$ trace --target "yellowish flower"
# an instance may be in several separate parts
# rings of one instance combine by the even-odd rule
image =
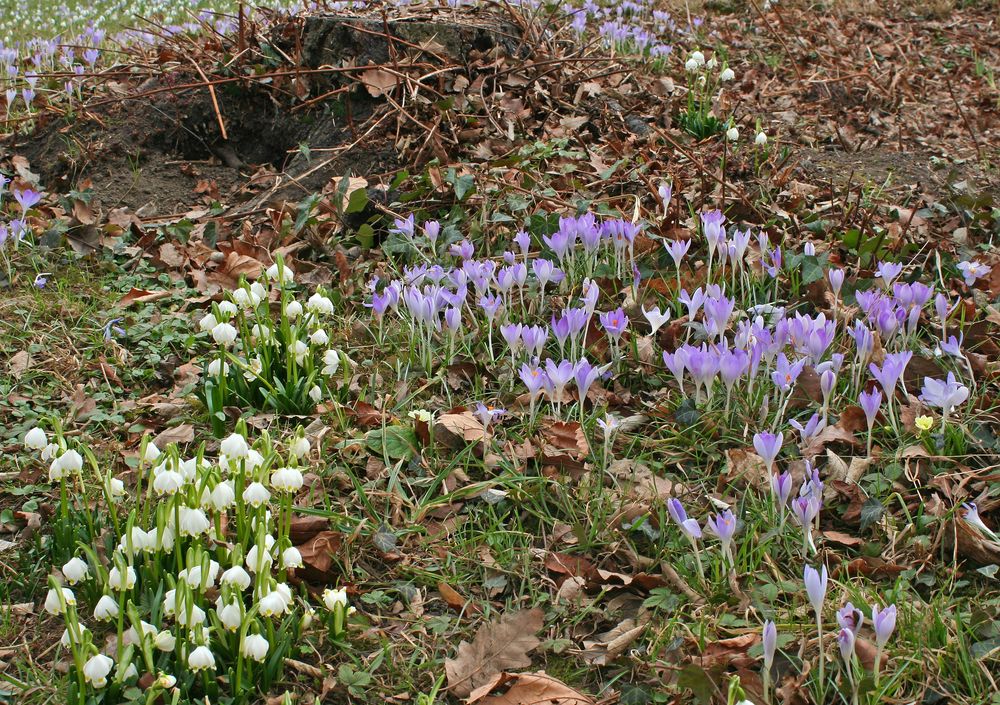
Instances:
[[[933,418],[929,416],[925,415],[920,415],[915,420],[915,424],[918,430],[922,432],[926,432],[930,430],[933,426]]]

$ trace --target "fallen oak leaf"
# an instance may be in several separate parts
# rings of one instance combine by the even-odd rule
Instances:
[[[584,650],[581,655],[588,664],[595,665],[608,665],[628,648],[646,628],[646,623],[629,617],[610,631],[597,635],[596,639],[583,641]]]
[[[445,666],[449,690],[459,697],[467,697],[477,688],[489,682],[496,674],[511,668],[522,668],[530,665],[531,659],[527,654],[542,642],[534,635],[544,625],[544,612],[536,608],[504,614],[499,621],[483,624],[477,632],[472,642],[461,641],[455,659],[446,659]]]
[[[305,543],[297,547],[301,555],[303,566],[297,570],[306,580],[331,581],[334,577],[332,573],[333,559],[341,547],[342,535],[338,532],[326,530],[318,533]]]

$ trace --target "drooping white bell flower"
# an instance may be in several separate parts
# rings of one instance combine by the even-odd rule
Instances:
[[[310,444],[307,438],[303,436],[298,436],[289,444],[289,451],[293,457],[301,458],[309,454],[310,448]]]
[[[245,438],[236,432],[227,437],[221,442],[220,447],[221,452],[231,459],[239,459],[247,457],[249,451],[249,447]]]
[[[282,553],[282,567],[287,569],[294,568],[298,568],[302,567],[303,563],[302,557],[300,552],[296,547],[292,546],[285,549]]]
[[[184,476],[177,472],[170,470],[165,470],[155,477],[153,483],[153,488],[156,493],[161,496],[165,494],[170,495],[174,495],[184,486],[185,482]]]
[[[317,329],[309,336],[310,344],[317,346],[325,346],[329,341],[329,337],[324,329]]]
[[[303,312],[303,307],[298,301],[292,300],[285,306],[284,313],[289,320],[296,320]]]
[[[294,272],[287,264],[280,267],[276,262],[266,270],[266,274],[270,279],[278,282],[281,284],[289,284],[294,282]]]
[[[98,689],[103,688],[107,685],[108,681],[107,677],[111,671],[114,665],[114,661],[109,657],[103,654],[97,654],[90,658],[85,664],[83,670],[85,681]]]
[[[217,614],[220,621],[226,630],[232,632],[236,632],[242,624],[243,615],[240,606],[236,601],[225,604],[221,609],[217,609]]]
[[[259,482],[254,481],[244,491],[242,496],[244,501],[255,508],[258,508],[270,500],[270,492]]]
[[[213,508],[219,511],[223,511],[235,503],[235,491],[231,481],[221,481],[211,490],[211,501]]]
[[[117,566],[113,566],[109,572],[108,577],[108,586],[114,590],[130,590],[135,586],[136,580],[136,572],[132,566],[127,566],[126,569],[124,581],[123,581],[121,572]]]
[[[219,322],[213,312],[209,312],[199,320],[199,329],[203,332],[211,332],[219,323]]]
[[[190,652],[188,659],[188,666],[194,671],[211,670],[215,670],[216,666],[215,657],[209,648],[205,646],[199,646]]]
[[[266,617],[278,616],[282,614],[287,610],[288,606],[283,596],[276,591],[272,591],[261,598],[259,602],[259,610],[260,614]]]
[[[235,565],[223,573],[221,577],[221,583],[235,586],[242,590],[246,590],[251,583],[251,577],[242,566]]]
[[[58,461],[61,469],[66,473],[74,472],[78,472],[82,469],[83,459],[79,452],[74,449],[69,449],[59,457]]]
[[[284,467],[274,471],[271,476],[271,485],[275,490],[292,493],[296,492],[302,487],[304,480],[302,473],[296,468]]]
[[[227,348],[231,346],[236,340],[238,336],[238,331],[234,326],[228,323],[219,323],[216,327],[212,329],[212,336],[215,342],[220,345]]]
[[[335,374],[339,368],[341,360],[338,351],[334,349],[328,349],[324,354],[323,360],[324,366],[321,373],[327,376],[331,376]]]
[[[334,305],[330,299],[318,293],[314,293],[307,301],[306,307],[311,313],[325,315],[333,314],[334,310]]]
[[[186,507],[182,507],[179,512],[180,532],[181,536],[197,536],[208,531],[212,525],[202,509],[193,509]]]
[[[33,450],[42,450],[47,446],[48,440],[45,431],[39,427],[34,427],[26,433],[23,439],[24,446],[28,449]]]
[[[44,608],[46,612],[54,616],[62,614],[64,610],[62,601],[60,601],[59,593],[56,592],[56,589],[50,588],[47,593],[44,603]],[[74,593],[68,588],[61,588],[62,595],[66,605],[76,605],[76,600]]]
[[[70,585],[74,585],[78,582],[87,578],[89,571],[88,564],[79,557],[74,557],[62,566],[62,573],[66,578]]]
[[[108,621],[117,618],[119,613],[119,606],[117,601],[109,595],[105,594],[99,599],[94,608],[94,617],[99,621]]]
[[[336,609],[338,606],[347,607],[348,603],[346,588],[340,588],[338,589],[326,589],[322,595],[323,602],[327,609],[332,610]]]
[[[161,652],[169,653],[174,651],[176,644],[176,637],[168,628],[157,633],[154,639],[154,647]]]
[[[241,652],[244,657],[252,659],[258,662],[263,662],[267,656],[269,644],[265,638],[258,634],[252,634],[245,637]]]

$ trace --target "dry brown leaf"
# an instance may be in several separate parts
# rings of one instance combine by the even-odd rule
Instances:
[[[33,360],[27,350],[23,350],[14,354],[10,359],[8,363],[9,372],[15,380],[19,380],[30,367]]]
[[[437,587],[439,592],[446,603],[453,609],[459,612],[468,611],[466,612],[476,613],[480,612],[479,607],[466,598],[444,581],[439,581]]]
[[[635,619],[628,618],[610,631],[600,634],[593,640],[584,640],[582,657],[589,665],[606,665],[610,663],[628,648],[646,628],[645,622],[639,622]]]
[[[594,701],[588,696],[572,688],[542,671],[537,673],[524,673],[518,674],[502,673],[472,693],[466,701],[468,705],[478,704],[487,705],[593,705]],[[499,695],[489,695],[492,691],[501,687],[507,687],[506,691]]]
[[[445,666],[449,690],[459,697],[467,697],[477,688],[491,681],[496,674],[511,668],[523,668],[530,665],[531,659],[527,654],[541,643],[535,635],[544,625],[544,612],[538,608],[504,614],[499,621],[485,624],[480,627],[471,643],[463,641],[459,644],[455,659],[446,659]]]
[[[481,443],[485,436],[485,431],[482,424],[471,411],[466,410],[458,413],[449,413],[443,414],[435,419],[435,433],[447,447],[457,448],[470,443]]]
[[[842,459],[830,449],[826,448],[827,458],[826,475],[827,481],[824,488],[824,501],[828,503],[834,500],[838,492],[832,485],[836,480],[850,484],[857,484],[868,468],[871,462],[870,458],[852,457],[849,464]]]
[[[398,76],[388,71],[377,68],[364,71],[360,76],[360,80],[365,86],[371,96],[376,98],[380,97],[397,86],[400,81]]]
[[[180,424],[180,425],[166,429],[156,436],[152,442],[161,450],[171,443],[176,443],[180,444],[192,442],[194,438],[194,430],[192,424]]]
[[[304,567],[298,569],[303,577],[310,580],[321,581],[331,581],[335,579],[333,568],[333,559],[341,547],[342,541],[342,535],[338,532],[327,530],[318,533],[305,543],[298,547]]]

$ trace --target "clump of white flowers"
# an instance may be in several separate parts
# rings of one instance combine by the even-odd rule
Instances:
[[[187,698],[218,697],[214,674],[223,675],[231,696],[242,696],[279,677],[285,658],[316,615],[287,580],[288,573],[304,566],[302,554],[290,539],[295,497],[304,484],[304,466],[312,446],[301,428],[279,445],[265,432],[255,443],[248,440],[243,422],[221,441],[217,457],[207,457],[203,448],[186,457],[175,444],[160,450],[145,438],[138,454],[136,502],[127,516],[116,516],[108,529],[114,532],[114,550],[100,556],[89,543],[77,541],[72,554],[53,571],[43,610],[66,621],[61,643],[73,659],[73,701],[85,701],[94,691],[106,691],[105,699],[117,702],[124,688],[136,685],[140,672],[160,673],[152,689],[179,690]],[[77,476],[93,456],[85,447],[70,449],[57,429],[50,445],[48,433],[38,427],[24,436],[25,447],[50,460],[71,457],[61,481]],[[323,597],[332,637],[343,640],[350,610],[344,590]],[[115,638],[95,640],[84,623],[84,615],[111,626]],[[110,478],[94,474],[105,485]],[[76,595],[86,596],[86,605]]]
[[[329,398],[345,382],[335,377],[338,371],[350,372],[340,364],[345,356],[331,345],[331,325],[336,310],[333,300],[322,288],[301,301],[297,296],[294,273],[281,259],[252,283],[245,280],[201,317],[197,326],[212,342],[214,350],[207,362],[203,398],[209,410],[215,432],[221,434],[225,420],[222,408],[229,406],[263,409],[292,414],[311,414],[317,403]]]

